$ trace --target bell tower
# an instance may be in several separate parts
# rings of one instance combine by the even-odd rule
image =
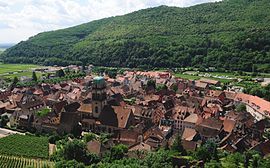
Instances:
[[[92,92],[92,113],[94,118],[99,118],[100,114],[104,107],[107,103],[106,83],[104,78],[102,77],[96,77],[93,79]]]

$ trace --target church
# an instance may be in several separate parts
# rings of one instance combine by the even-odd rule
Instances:
[[[91,102],[84,102],[78,110],[80,114],[82,127],[83,131],[99,132],[110,133],[115,133],[120,130],[127,129],[134,123],[134,117],[132,109],[126,107],[122,105],[118,106],[108,103],[107,89],[106,80],[102,77],[94,77],[92,85],[92,98]]]

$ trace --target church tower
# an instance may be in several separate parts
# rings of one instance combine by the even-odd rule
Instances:
[[[104,78],[102,77],[96,77],[93,79],[92,92],[92,109],[93,117],[95,118],[99,118],[100,114],[104,107],[107,103],[106,83]]]

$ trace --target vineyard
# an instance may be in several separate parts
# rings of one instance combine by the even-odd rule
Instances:
[[[3,168],[37,168],[52,168],[54,167],[54,163],[49,161],[36,159],[31,159],[19,157],[10,156],[6,156],[0,155],[0,167]]]
[[[45,159],[48,158],[48,138],[46,137],[39,137],[35,136],[25,135],[14,134],[0,139],[0,153],[1,155],[18,156],[30,158],[41,158]]]

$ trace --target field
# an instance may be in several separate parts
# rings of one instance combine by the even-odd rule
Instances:
[[[54,167],[54,163],[46,160],[35,159],[31,159],[19,157],[9,156],[0,155],[0,167],[3,168],[28,168],[32,167],[35,168],[52,168]]]
[[[48,138],[46,137],[39,137],[27,135],[21,135],[15,134],[0,139],[0,155],[18,156],[30,158],[48,158]]]
[[[23,76],[27,76],[31,77],[32,73],[32,68],[37,68],[41,66],[29,64],[6,64],[0,63],[0,77],[14,78],[12,77],[16,76],[18,77]],[[38,76],[38,73],[37,74]]]
[[[231,80],[233,79],[228,79],[213,77],[207,77],[199,76],[190,74],[178,73],[177,73],[173,75],[176,75],[174,76],[181,78],[191,80],[197,80],[201,78],[206,78],[216,80],[222,82],[220,83],[225,83],[233,81]]]

